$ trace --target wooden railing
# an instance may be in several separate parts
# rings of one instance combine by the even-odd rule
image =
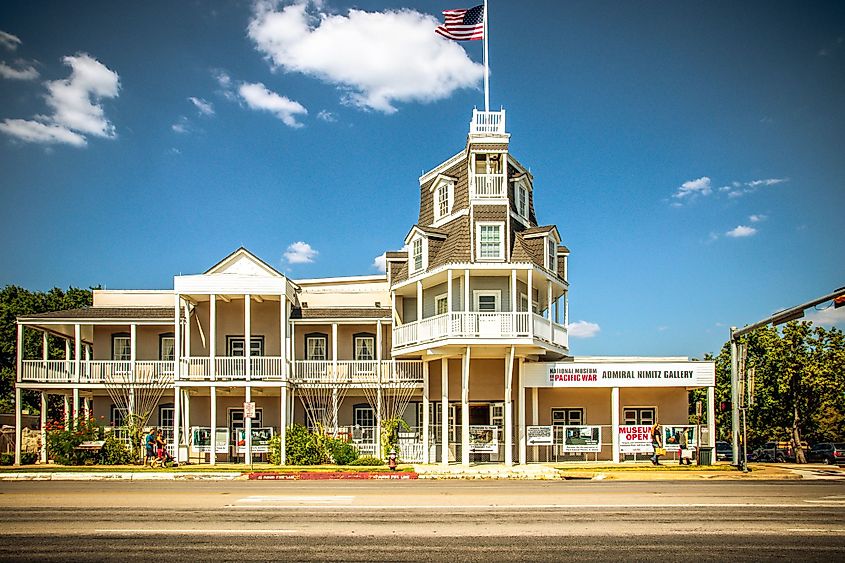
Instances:
[[[538,315],[525,312],[484,313],[476,312],[452,312],[398,326],[393,331],[393,347],[398,348],[449,338],[471,338],[500,339],[534,337],[562,347],[568,347],[568,340],[566,328]]]
[[[505,178],[504,174],[472,174],[470,177],[470,182],[471,198],[503,198],[507,197]]]
[[[505,111],[503,110],[497,112],[481,111],[474,109],[471,123],[470,124],[470,134],[506,134],[505,119]]]
[[[302,383],[374,384],[379,383],[417,383],[422,381],[422,360],[394,360],[381,360],[381,371],[379,371],[379,362],[374,360],[365,361],[299,360],[293,362],[292,378],[295,382]]]

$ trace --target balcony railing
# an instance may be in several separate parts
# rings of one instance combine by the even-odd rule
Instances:
[[[80,372],[78,378],[76,372],[76,363],[72,360],[23,360],[21,378],[22,382],[57,383],[96,383],[100,384],[119,383],[119,384],[168,382],[173,380],[174,372],[174,361],[156,361],[138,360],[134,362],[128,361],[100,361],[86,360],[80,361]]]
[[[298,360],[293,363],[292,378],[296,383],[315,384],[319,383],[356,384],[373,384],[418,383],[422,382],[422,360],[382,360],[380,371],[378,361],[362,361]]]
[[[505,121],[505,111],[503,110],[496,112],[487,112],[474,109],[470,126],[470,134],[506,134]]]
[[[563,347],[568,347],[567,331],[565,327],[538,315],[526,312],[485,313],[475,312],[452,312],[401,325],[393,330],[393,347],[400,348],[450,338],[488,338],[501,339],[533,337]]]
[[[504,174],[472,174],[470,178],[471,198],[503,198],[507,197],[505,179]]]

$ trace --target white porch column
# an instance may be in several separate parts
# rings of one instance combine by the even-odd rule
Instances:
[[[332,323],[332,357],[334,378],[338,378],[338,327],[337,323]],[[337,388],[333,386],[332,395],[333,436],[336,436],[338,429],[338,411]]]
[[[533,266],[528,270],[527,277],[527,289],[528,303],[529,319],[528,326],[529,332],[529,336],[533,337],[534,331],[534,324],[533,315],[534,311],[533,306],[534,301],[533,298]]]
[[[135,369],[137,358],[137,325],[133,322],[130,326],[130,368],[129,373],[130,381],[134,383],[136,376],[136,369]],[[130,393],[128,399],[128,408],[130,412],[126,413],[130,416],[135,414],[135,393]]]
[[[190,393],[188,389],[185,389],[183,392],[184,409],[183,426],[183,434],[186,438],[185,440],[186,444],[190,441],[190,428],[191,424],[190,419]]]
[[[179,383],[181,369],[182,347],[181,304],[181,299],[178,293],[174,295],[174,397],[173,440],[177,461],[184,461],[179,458],[179,448],[181,440],[180,426],[181,422],[181,410],[180,406],[181,402]]]
[[[546,305],[547,305],[546,312],[546,317],[550,322],[553,320],[552,313],[552,304],[553,288],[551,280],[547,278],[546,283],[547,294],[547,298]]]
[[[15,390],[15,465],[21,465],[22,428],[22,403],[21,388],[16,385]]]
[[[449,379],[448,358],[445,357],[441,359],[441,453],[441,463],[448,466],[449,460]]]
[[[539,424],[539,388],[535,387],[531,387],[531,424],[535,426]],[[536,447],[533,451],[532,461],[539,461],[539,452]]]
[[[510,351],[505,361],[504,400],[505,400],[504,411],[504,415],[505,466],[513,466],[513,411],[512,390],[515,347],[511,346]]]
[[[216,381],[216,344],[217,338],[216,319],[217,315],[216,306],[216,294],[210,294],[209,299],[209,371],[210,381]],[[214,440],[214,434],[212,430],[212,440]],[[212,454],[211,459],[213,460],[215,456]]]
[[[461,393],[462,403],[462,430],[461,434],[462,438],[462,465],[468,466],[470,462],[469,441],[470,437],[469,430],[469,395],[470,373],[471,349],[468,345],[463,356]]]
[[[211,465],[216,465],[216,456],[217,438],[216,434],[217,430],[217,390],[216,385],[212,384],[210,388],[210,411],[211,449],[209,457],[209,461]]]
[[[70,426],[72,418],[70,411],[71,411],[70,406],[70,399],[68,395],[64,393],[63,398],[63,409],[64,423],[66,427]]]
[[[74,428],[76,428],[78,424],[79,414],[80,392],[78,387],[75,387],[72,391],[72,423]]]
[[[48,334],[45,330],[42,334],[42,359],[45,365],[45,371],[46,369],[46,364],[49,359],[49,349]]]
[[[715,387],[711,386],[707,388],[707,425],[709,437],[709,442],[708,446],[715,447],[716,438],[715,417]],[[714,450],[713,456],[715,456],[715,452]],[[715,461],[715,457],[713,457],[713,461]]]
[[[286,465],[286,431],[288,415],[288,381],[283,381],[280,393],[280,465]]]
[[[563,324],[568,327],[569,321],[569,309],[568,296],[568,292],[564,292],[563,297],[563,308],[564,312],[563,319]]]
[[[81,333],[81,326],[77,322],[74,326],[74,381],[79,382],[81,374],[82,346]],[[74,405],[74,415],[75,417],[78,406],[78,400]]]
[[[453,272],[450,267],[447,271],[447,310],[450,314],[454,310],[453,305]],[[451,331],[451,321],[447,323],[448,325],[447,330]]]
[[[620,407],[620,387],[613,387],[611,390],[611,409],[612,455],[612,460],[615,464],[620,462],[619,439]]]
[[[416,294],[417,292],[416,305],[417,305],[416,310],[417,322],[422,321],[423,317],[423,290],[422,281],[418,280],[416,283]]]
[[[518,312],[518,306],[517,283],[517,271],[512,269],[511,276],[510,292],[511,294],[511,313],[515,313]]]
[[[379,446],[378,450],[380,454],[382,450],[381,438],[382,420],[382,380],[383,376],[382,365],[382,325],[381,320],[377,320],[376,341],[377,373],[378,373],[377,402],[375,415],[376,417],[376,435]],[[392,372],[390,375],[394,375]]]
[[[430,391],[429,372],[429,362],[423,361],[422,367],[423,369],[422,408],[423,409],[422,420],[423,463],[428,464],[431,462],[430,457],[430,449],[429,445],[430,439],[430,404],[429,395]]]
[[[40,394],[41,403],[40,406],[40,434],[41,440],[40,457],[41,463],[47,463],[47,446],[46,442],[47,438],[46,426],[47,422],[48,395],[44,390]]]
[[[472,310],[471,304],[470,293],[470,270],[465,268],[464,273],[464,283],[463,281],[464,296],[463,311],[468,312]]]
[[[518,398],[517,402],[518,414],[518,432],[519,454],[519,463],[524,466],[527,462],[526,427],[526,406],[524,380],[523,376],[524,358],[519,358],[518,365]],[[529,296],[529,309],[531,301]]]
[[[245,391],[245,402],[251,402],[251,377],[251,294],[244,294],[244,322],[245,338],[244,345],[245,361],[246,365],[245,374],[247,385]],[[252,438],[251,433],[252,419],[244,416],[245,444],[245,463],[252,463]]]

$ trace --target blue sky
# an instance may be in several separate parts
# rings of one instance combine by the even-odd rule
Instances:
[[[236,2],[55,2],[48,5],[14,0],[0,4],[0,271],[0,283],[32,288],[102,285],[109,288],[170,288],[173,274],[201,272],[242,244],[295,279],[378,273],[374,260],[386,250],[399,249],[418,212],[418,176],[463,148],[472,107],[484,105],[480,77],[481,42],[452,43],[432,32],[442,10],[473,5],[442,1],[326,1],[308,4]],[[506,107],[512,154],[533,171],[539,221],[557,225],[569,249],[573,354],[701,355],[719,350],[732,324],[742,325],[845,285],[842,257],[845,162],[845,4],[838,2],[512,2],[490,1],[491,105]],[[826,309],[811,317],[843,327],[845,317]]]

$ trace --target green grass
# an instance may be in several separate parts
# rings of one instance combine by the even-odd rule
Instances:
[[[668,471],[672,472],[729,471],[737,471],[733,466],[724,464],[699,466],[695,465],[690,466],[666,465],[655,466],[649,465],[626,465],[623,463],[618,465],[594,466],[581,467],[575,466],[555,466],[554,469],[564,472],[609,472],[632,471]]]
[[[101,465],[83,466],[64,466],[52,464],[42,464],[17,467],[0,467],[0,473],[23,473],[86,472],[179,472],[200,473],[223,472],[241,473],[264,472],[294,473],[303,472],[354,472],[387,471],[388,466],[350,466],[328,465],[306,466],[281,466],[265,463],[257,463],[250,466],[243,464],[219,463],[213,467],[207,464],[197,465],[184,465],[174,468],[153,468],[136,465],[108,466]],[[413,471],[412,466],[404,466],[400,465],[398,471]]]

